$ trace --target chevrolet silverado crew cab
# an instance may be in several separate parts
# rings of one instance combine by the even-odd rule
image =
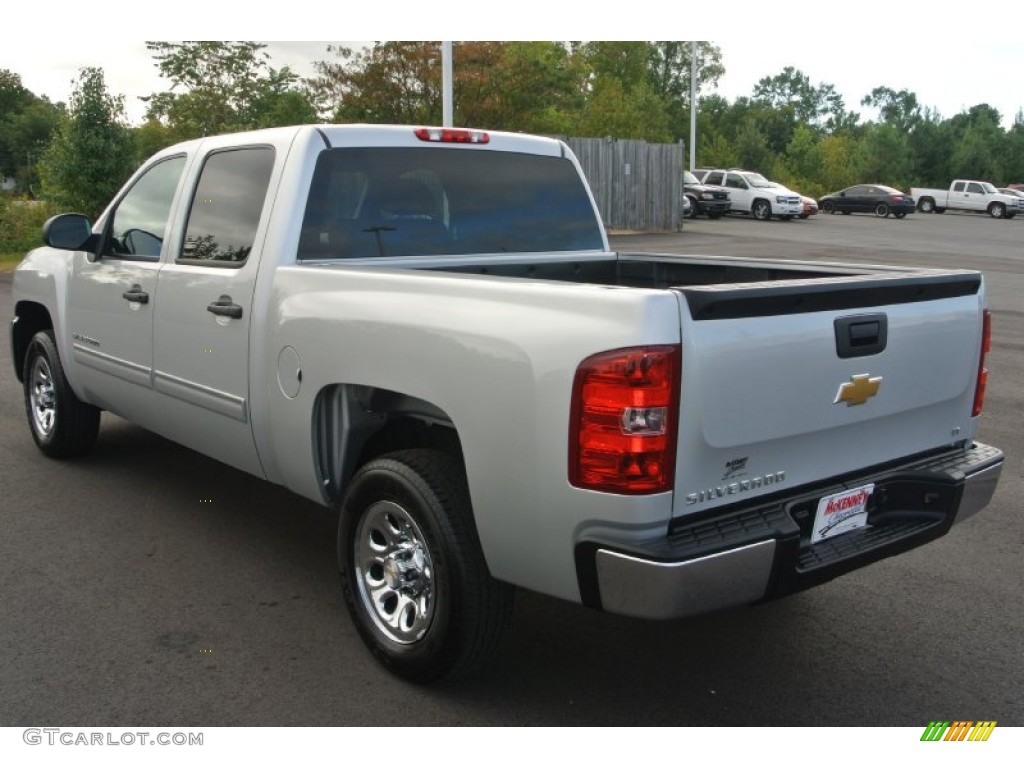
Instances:
[[[629,617],[668,619],[784,596],[935,539],[988,504],[1003,465],[1001,451],[974,441],[985,388],[989,325],[982,274],[970,271],[613,252],[576,158],[560,140],[478,130],[324,124],[197,139],[162,150],[137,171],[94,224],[76,213],[56,216],[14,274],[11,342],[31,435],[44,455],[74,457],[92,449],[104,409],[245,472],[339,511],[336,541],[342,588],[353,621],[374,656],[399,675],[422,682],[465,672],[488,659],[509,619],[514,585]]]
[[[990,182],[958,179],[953,181],[948,189],[912,188],[911,194],[917,201],[918,210],[925,213],[941,213],[948,209],[984,213],[988,213],[991,217],[1012,219],[1019,213],[1024,213],[1024,198],[1019,197],[1001,192]]]
[[[786,221],[804,214],[802,196],[783,186],[768,180],[759,173],[734,169],[728,170],[711,170],[699,171],[695,174],[703,184],[724,187],[729,193],[732,213],[748,214],[758,220],[769,221],[773,216]]]

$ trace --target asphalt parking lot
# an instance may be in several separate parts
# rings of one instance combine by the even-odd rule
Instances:
[[[761,725],[918,726],[935,719],[996,720],[1001,725],[1024,725],[1024,517],[1020,510],[1024,471],[1024,223],[977,216],[915,214],[902,220],[820,215],[807,221],[761,223],[739,218],[687,221],[681,234],[615,236],[612,245],[620,250],[930,265],[980,269],[986,277],[995,322],[990,384],[979,438],[1005,450],[1008,460],[991,506],[936,542],[781,601],[685,621],[651,623],[608,616],[538,595],[520,594],[513,628],[494,666],[472,679],[428,689],[408,685],[383,672],[364,649],[344,610],[335,572],[332,516],[315,505],[105,414],[96,453],[81,461],[59,462],[44,459],[32,443],[6,340],[0,349],[0,725],[603,725],[756,726]],[[11,316],[10,280],[0,276],[0,316]]]

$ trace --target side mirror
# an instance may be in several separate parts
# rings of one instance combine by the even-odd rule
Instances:
[[[81,250],[85,249],[92,235],[90,220],[82,214],[60,214],[50,218],[44,223],[42,236],[44,243],[51,247],[66,250]]]

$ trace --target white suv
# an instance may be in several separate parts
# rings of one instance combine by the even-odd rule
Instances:
[[[759,173],[734,169],[715,169],[717,170],[696,171],[695,175],[706,185],[724,186],[730,193],[731,207],[729,212],[749,214],[759,220],[769,221],[773,216],[787,221],[803,213],[803,203],[800,195],[782,186],[768,180]]]

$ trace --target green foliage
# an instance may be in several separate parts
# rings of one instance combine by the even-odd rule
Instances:
[[[298,87],[299,78],[286,67],[279,70],[270,67],[265,45],[246,41],[188,41],[180,42],[148,41],[147,48],[152,52],[161,75],[172,82],[172,90],[148,96],[147,120],[161,122],[168,126],[175,141],[209,135],[276,126],[315,122],[317,114],[310,95]]]
[[[0,179],[9,176],[15,177],[18,191],[27,193],[38,186],[37,164],[55,129],[61,113],[60,106],[51,104],[48,100],[36,96],[22,86],[20,76],[7,70],[0,70]]]
[[[57,211],[51,204],[19,198],[8,194],[0,194],[0,253],[16,253],[23,254],[32,249],[42,245],[41,233],[43,223]]]
[[[62,120],[41,160],[40,167],[44,196],[59,208],[80,212],[93,217],[99,214],[135,168],[135,152],[131,133],[124,123],[123,97],[107,93],[102,68],[83,68],[71,94],[67,116]]]

